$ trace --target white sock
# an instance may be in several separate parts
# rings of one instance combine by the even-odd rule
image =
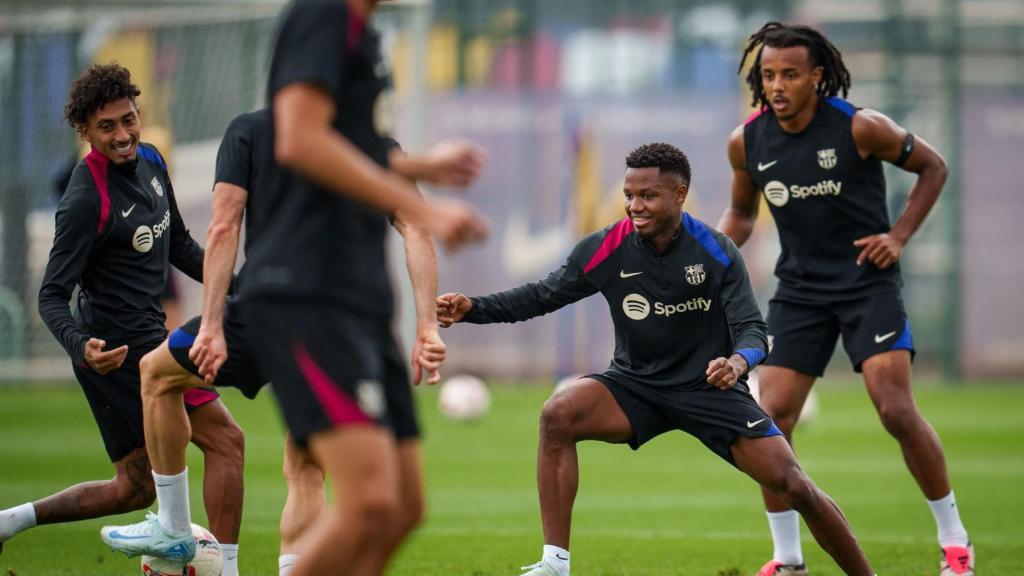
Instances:
[[[967,532],[961,521],[954,494],[952,490],[947,496],[938,500],[928,502],[934,517],[938,531],[938,539],[941,546],[966,546],[969,540]]]
[[[768,519],[774,547],[773,560],[781,562],[785,565],[797,566],[804,563],[801,548],[799,514],[793,510],[783,512],[766,512]]]
[[[36,526],[36,517],[34,507],[30,502],[0,511],[0,543],[4,542],[20,532]]]
[[[289,576],[294,566],[300,557],[296,554],[283,554],[279,556],[279,576]]]
[[[223,563],[222,576],[238,576],[238,564],[237,560],[239,544],[220,544],[223,557]]]
[[[558,570],[560,576],[568,576],[570,572],[570,554],[566,549],[551,545],[543,545],[543,552],[542,561],[552,567]]]
[[[172,535],[191,534],[191,527],[188,488],[188,471],[187,467],[182,472],[172,475],[163,475],[153,472],[158,505],[158,522],[165,531]]]

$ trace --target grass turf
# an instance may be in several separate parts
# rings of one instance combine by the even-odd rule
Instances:
[[[576,575],[670,575],[751,576],[770,555],[771,545],[758,493],[751,481],[681,432],[661,436],[635,454],[626,447],[591,443],[580,445],[581,479],[574,515],[573,570]],[[538,412],[549,389],[537,387],[495,388],[491,415],[481,422],[464,426],[442,420],[433,409],[437,392],[421,390],[419,399],[426,432],[424,448],[429,510],[427,521],[403,550],[389,573],[397,575],[516,575],[519,566],[538,560],[542,541],[534,477]],[[935,576],[939,557],[930,512],[903,464],[897,444],[883,431],[861,386],[822,389],[820,416],[797,432],[796,442],[802,463],[814,479],[840,503],[880,576]],[[979,553],[981,574],[1024,574],[1024,448],[1024,387],[965,386],[953,388],[925,387],[918,391],[918,403],[942,438],[963,517]],[[109,477],[113,473],[84,399],[76,388],[0,387],[0,509],[42,497],[73,483]],[[228,391],[225,399],[247,434],[246,500],[239,563],[243,576],[276,576],[277,522],[284,495],[280,472],[282,431],[269,393],[254,403]],[[103,524],[132,522],[143,518],[141,512],[116,517],[33,529],[8,542],[0,556],[0,576],[95,575],[138,574],[138,561],[113,554],[98,540],[98,529]],[[814,576],[841,574],[803,528],[805,557]],[[195,521],[206,524],[201,505],[200,459],[190,452],[191,492]]]

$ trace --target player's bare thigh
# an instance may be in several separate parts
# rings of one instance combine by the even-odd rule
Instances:
[[[612,394],[604,384],[591,378],[581,378],[577,383],[564,389],[545,402],[541,416],[542,431],[568,433],[576,440],[599,440],[611,443],[624,443],[630,440],[634,434],[629,419]]]

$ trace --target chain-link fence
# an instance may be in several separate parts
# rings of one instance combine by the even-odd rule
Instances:
[[[921,366],[950,375],[1020,375],[1024,332],[1014,286],[1024,280],[1024,260],[1014,226],[1024,215],[1018,172],[1024,138],[1024,3],[1008,0],[629,1],[439,0],[384,6],[378,18],[395,71],[400,100],[399,137],[409,149],[450,134],[474,137],[492,149],[488,168],[469,196],[493,218],[495,235],[487,246],[441,262],[441,287],[479,294],[537,279],[560,264],[577,237],[618,218],[623,156],[639,143],[660,140],[676,143],[691,156],[695,180],[686,209],[713,224],[728,201],[730,171],[724,155],[728,133],[744,118],[749,99],[735,70],[744,38],[770,19],[798,20],[820,27],[841,50],[854,78],[851,102],[883,111],[937,147],[951,164],[951,177],[936,209],[909,246],[904,259],[905,290]],[[231,117],[261,105],[274,24],[283,2],[234,0],[125,2],[8,0],[0,8],[0,175],[0,380],[58,377],[70,373],[66,357],[36,314],[36,293],[52,240],[53,212],[62,179],[81,153],[81,143],[60,118],[70,81],[90,62],[116,60],[129,67],[143,91],[144,139],[154,142],[169,156],[184,218],[198,239],[205,232],[216,142]],[[600,370],[611,351],[611,329],[603,301],[597,300],[515,327],[466,327],[444,333],[451,348],[450,369],[520,376]],[[778,240],[765,214],[746,254],[758,295],[765,301],[775,287],[772,275]],[[897,170],[888,171],[892,215],[902,210],[912,179]],[[185,313],[199,310],[198,287],[183,283]]]

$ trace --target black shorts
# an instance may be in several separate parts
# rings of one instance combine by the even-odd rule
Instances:
[[[725,390],[712,387],[697,389],[668,386],[654,386],[639,382],[613,371],[607,371],[601,374],[586,375],[603,383],[610,391],[630,421],[634,434],[628,445],[635,450],[648,441],[670,430],[680,430],[695,437],[716,454],[734,466],[736,465],[731,452],[731,445],[740,436],[755,438],[782,435],[781,431],[755,401],[744,384]]]
[[[247,341],[254,350],[259,349],[258,360],[260,369],[269,379],[289,429],[298,445],[306,445],[311,435],[338,427],[371,423],[390,428],[398,440],[419,437],[419,429],[409,376],[387,320],[380,317],[369,317],[338,306],[283,297],[249,296],[241,301]]]
[[[246,342],[244,329],[237,301],[230,299],[226,305],[223,324],[225,340],[228,348],[228,358],[221,367],[213,384],[217,386],[228,386],[237,388],[248,398],[253,399],[267,382],[262,376]],[[168,344],[171,354],[183,368],[194,375],[199,376],[198,368],[189,357],[189,352],[201,326],[201,315],[190,320],[169,335]]]
[[[98,426],[111,462],[118,462],[134,449],[145,446],[140,385],[139,362],[142,357],[160,344],[159,340],[147,344],[131,346],[121,367],[102,376],[87,366],[72,365],[75,375],[85,394]],[[219,395],[214,391],[204,388],[190,390],[184,395],[186,408],[190,411],[217,399]],[[108,344],[107,350],[121,346]]]
[[[768,329],[769,353],[764,365],[779,366],[821,377],[831,357],[840,334],[855,371],[860,372],[863,362],[872,356],[891,350],[905,349],[909,351],[912,359],[915,353],[909,321],[900,294],[896,292],[876,295],[854,300],[816,303],[797,302],[776,298],[771,300],[767,319]]]

